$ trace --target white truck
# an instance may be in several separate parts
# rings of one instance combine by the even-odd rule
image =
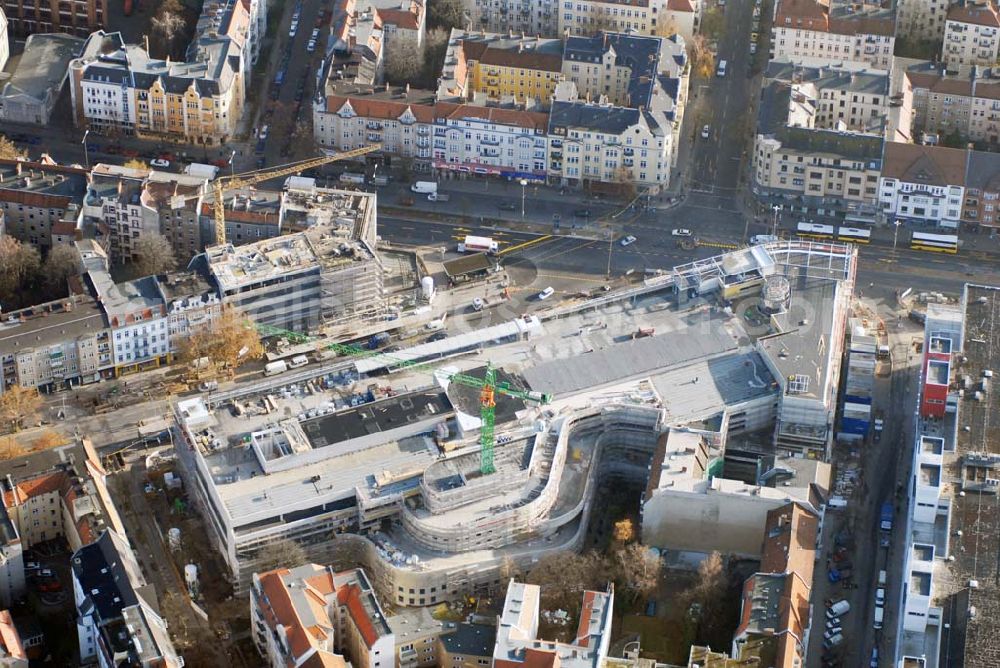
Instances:
[[[288,370],[288,366],[286,362],[280,359],[279,361],[271,362],[265,365],[264,372],[264,376],[274,376],[285,372]]]
[[[478,253],[485,252],[491,254],[496,254],[499,250],[499,243],[490,237],[486,237],[467,235],[464,241],[457,244],[457,251],[461,253]]]
[[[438,185],[436,182],[422,181],[417,181],[411,185],[411,191],[415,193],[429,195],[437,193]]]
[[[445,202],[449,201],[450,197],[448,194],[438,192],[434,192],[427,196],[428,201],[435,202]]]

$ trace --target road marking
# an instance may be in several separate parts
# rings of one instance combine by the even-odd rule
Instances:
[[[524,242],[504,249],[497,254],[503,255],[529,247],[554,238],[550,235],[543,235],[543,236],[533,239]]]

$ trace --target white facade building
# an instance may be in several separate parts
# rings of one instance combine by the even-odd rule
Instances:
[[[886,218],[957,228],[961,219],[965,189],[966,151],[938,146],[917,145],[889,142],[885,146],[883,168],[879,189],[879,202],[882,213]]]
[[[1000,52],[1000,16],[992,0],[967,0],[958,4],[952,5],[948,10],[941,58],[949,71],[963,73],[973,66],[979,65],[989,67],[995,66]]]
[[[779,0],[776,4],[770,47],[770,58],[798,59],[802,57],[824,59],[829,62],[848,61],[862,62],[884,70],[891,69],[895,37],[895,25],[893,11],[875,3],[860,4],[834,0],[828,3],[817,0]]]

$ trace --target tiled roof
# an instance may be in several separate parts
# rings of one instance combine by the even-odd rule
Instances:
[[[676,11],[681,12],[694,13],[695,9],[690,0],[667,0],[666,7],[667,11]]]
[[[1000,28],[1000,20],[996,6],[991,2],[974,3],[966,1],[961,3],[951,5],[947,12],[947,20],[964,23],[991,27]]]
[[[938,146],[917,145],[890,142],[885,145],[882,178],[897,179],[903,181],[937,186],[960,185],[964,182],[966,166],[966,152],[962,150]]]
[[[367,646],[371,648],[377,641],[379,636],[361,601],[361,588],[354,584],[350,584],[338,592],[338,599],[341,604],[346,606],[353,621]]]

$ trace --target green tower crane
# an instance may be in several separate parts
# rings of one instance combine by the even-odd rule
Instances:
[[[356,345],[336,343],[323,343],[321,347],[349,356],[364,358],[378,357],[386,361],[388,366],[434,374],[458,384],[479,390],[480,415],[481,419],[480,448],[480,471],[483,475],[494,473],[495,419],[496,393],[519,399],[533,405],[546,405],[552,401],[552,394],[513,388],[506,382],[496,382],[496,369],[487,362],[485,377],[481,378],[458,372],[441,372],[433,368],[429,363],[407,360],[374,350],[368,350]],[[315,338],[303,334],[266,325],[256,325],[262,336],[280,336],[297,343],[316,342]]]

